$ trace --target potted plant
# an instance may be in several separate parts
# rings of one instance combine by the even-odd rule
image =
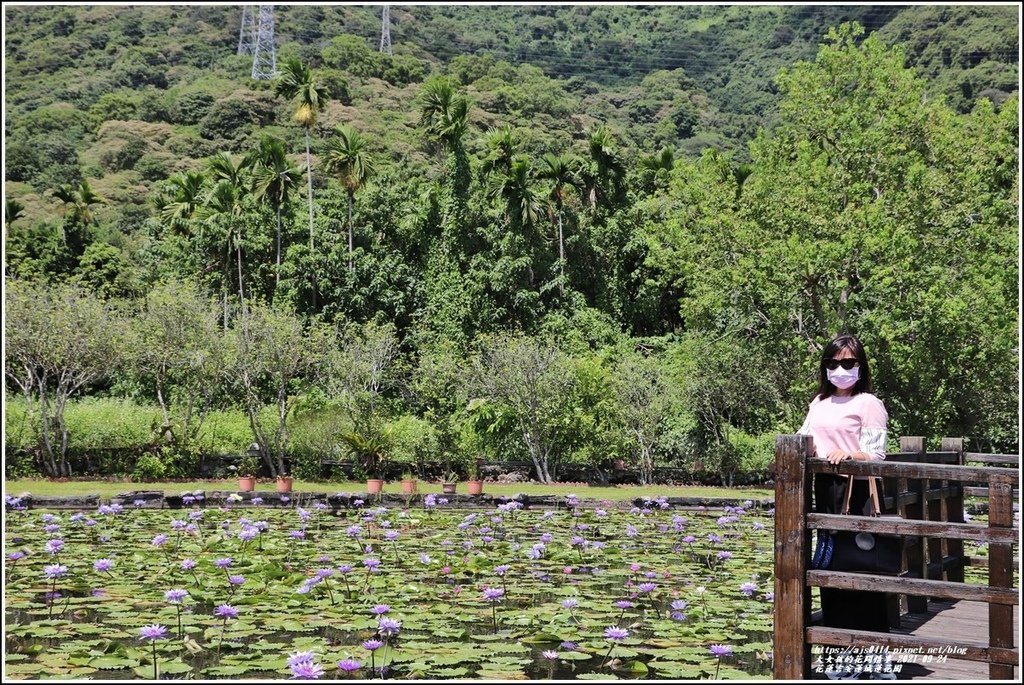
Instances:
[[[455,494],[458,480],[458,474],[452,470],[448,470],[442,477],[442,494]]]
[[[411,471],[408,470],[403,473],[402,482],[402,493],[406,495],[411,495],[416,494],[417,488],[417,482],[416,475]]]
[[[474,460],[469,467],[469,472],[467,484],[467,490],[469,495],[481,495],[483,488],[483,482],[479,474],[479,460]]]
[[[278,493],[288,493],[292,492],[293,482],[293,478],[285,473],[281,473],[277,476],[276,487]]]
[[[241,460],[238,467],[239,481],[239,491],[244,492],[251,492],[255,490],[256,480],[256,475],[259,469],[259,462],[256,456],[248,452]]]
[[[382,492],[384,481],[384,474],[388,457],[388,444],[386,435],[376,434],[364,434],[356,432],[350,432],[340,435],[341,439],[345,444],[350,454],[356,459],[367,474],[367,490],[369,494],[378,494]]]

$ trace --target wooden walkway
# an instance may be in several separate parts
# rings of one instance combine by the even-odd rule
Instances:
[[[921,637],[950,639],[961,635],[965,640],[974,643],[986,641],[988,636],[988,603],[964,600],[956,601],[932,599],[929,603],[930,612],[919,614],[903,614],[900,627],[894,633]],[[982,662],[948,658],[939,662],[933,661],[926,663],[922,657],[918,656],[915,663],[905,665],[901,679],[983,681],[989,679],[989,664]],[[1014,610],[1014,643],[1020,645],[1020,626],[1019,605]],[[1014,679],[1019,681],[1020,669],[1015,666]]]

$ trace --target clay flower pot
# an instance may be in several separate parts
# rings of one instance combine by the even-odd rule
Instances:
[[[370,494],[378,494],[382,491],[384,483],[383,479],[367,479],[367,492]]]
[[[292,490],[293,482],[293,478],[289,476],[277,476],[276,487],[278,493],[290,493]]]
[[[256,476],[240,476],[238,482],[239,491],[244,492],[251,492],[255,490],[256,480]]]
[[[483,490],[483,480],[468,480],[467,483],[467,490],[469,495],[481,495]]]

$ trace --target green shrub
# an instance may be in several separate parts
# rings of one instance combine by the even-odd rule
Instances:
[[[149,181],[158,181],[166,179],[171,173],[166,159],[160,156],[149,154],[145,154],[135,163],[134,168],[142,180]]]
[[[114,142],[114,147],[106,149],[100,154],[100,164],[108,171],[118,171],[132,169],[141,158],[149,149],[148,144],[141,138],[134,136],[122,142]]]
[[[139,405],[127,400],[112,398],[98,398],[86,397],[70,402],[65,411],[65,419],[69,434],[69,450],[91,450],[107,448],[122,448],[141,447],[152,443],[154,425],[159,425],[162,419],[158,408]]]
[[[391,449],[391,461],[402,466],[415,470],[417,466],[432,458],[438,451],[438,436],[436,428],[429,422],[412,415],[403,415],[390,422],[386,428],[390,435]]]
[[[135,482],[156,481],[165,477],[166,469],[165,465],[161,458],[153,454],[148,453],[139,458],[132,473],[132,480]]]

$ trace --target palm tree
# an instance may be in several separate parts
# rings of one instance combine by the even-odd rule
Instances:
[[[352,257],[353,249],[353,211],[355,194],[375,171],[373,162],[366,150],[367,142],[356,129],[348,125],[341,125],[336,128],[337,137],[328,140],[324,158],[325,167],[331,173],[337,174],[346,191],[348,198],[348,222],[349,268],[353,268]]]
[[[590,134],[588,141],[591,159],[594,166],[594,173],[588,174],[587,183],[587,197],[592,208],[596,208],[599,203],[607,203],[611,200],[619,201],[624,192],[625,167],[615,147],[615,138],[607,128],[600,126]]]
[[[430,80],[425,83],[421,92],[421,116],[420,125],[424,127],[428,133],[436,137],[443,151],[447,152],[461,146],[462,139],[468,128],[470,102],[464,95],[458,94],[450,78],[439,77]]]
[[[492,183],[491,190],[492,196],[501,198],[505,201],[509,218],[514,226],[522,228],[532,228],[539,216],[540,206],[534,186],[531,166],[528,159],[524,156],[517,156],[512,160],[507,173],[497,178],[496,182]]]
[[[199,172],[187,171],[167,179],[171,188],[171,197],[160,205],[160,215],[173,230],[183,233],[187,232],[188,223],[200,206],[202,190],[206,180],[204,175]]]
[[[464,211],[471,181],[468,158],[462,140],[468,129],[470,102],[467,98],[457,92],[451,78],[437,77],[426,82],[422,88],[420,97],[421,115],[420,124],[430,136],[436,139],[441,151],[447,155],[444,186],[443,213],[441,219],[443,248],[450,251],[461,237]]]
[[[68,206],[68,216],[83,226],[88,226],[95,220],[91,210],[92,205],[106,203],[105,199],[93,192],[87,180],[83,179],[77,188],[69,184],[62,185],[53,190],[53,195]]]
[[[9,230],[13,222],[24,216],[25,205],[14,199],[5,199],[5,227]]]
[[[560,295],[564,295],[564,269],[565,261],[563,223],[564,204],[568,196],[567,189],[570,187],[578,189],[582,186],[575,169],[578,165],[576,161],[566,156],[547,153],[542,158],[538,177],[552,182],[552,188],[548,196],[549,203],[553,208],[557,224],[559,248],[559,289]]]
[[[276,256],[275,289],[279,284],[281,261],[281,216],[283,207],[288,203],[291,192],[298,183],[300,172],[297,168],[291,166],[286,154],[284,144],[281,140],[270,137],[263,137],[256,149],[246,158],[246,164],[253,166],[252,191],[255,199],[269,203],[276,211]]]
[[[246,192],[244,173],[249,160],[243,158],[236,164],[225,151],[220,151],[206,161],[206,171],[216,183],[208,196],[203,212],[205,217],[218,215],[227,217],[229,224],[228,243],[234,242],[237,259],[238,283],[240,302],[244,313],[243,264],[241,248],[241,223],[240,218],[243,212],[242,202]]]
[[[515,137],[511,126],[506,124],[502,129],[490,132],[486,141],[489,151],[488,155],[481,166],[480,175],[485,178],[495,171],[509,172],[515,152]]]
[[[310,132],[316,124],[319,113],[325,109],[327,98],[326,92],[313,78],[311,70],[297,57],[291,57],[284,60],[275,87],[275,94],[297,102],[297,108],[292,118],[305,130],[305,139],[307,170],[307,192],[309,219],[310,252],[314,254],[314,220],[310,144]]]

